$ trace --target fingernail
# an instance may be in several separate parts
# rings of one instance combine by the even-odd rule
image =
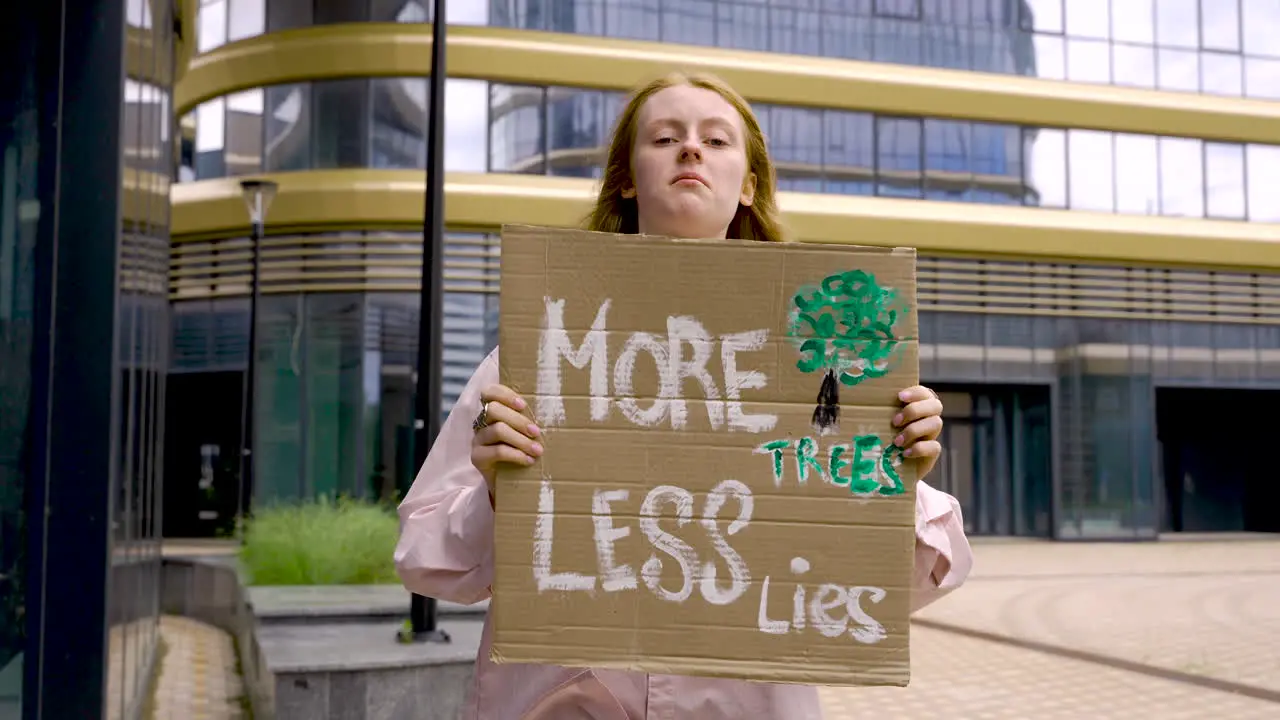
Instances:
[[[898,435],[894,440],[894,444],[900,446],[904,445],[904,438],[902,435]]]
[[[526,454],[525,457],[525,461],[527,465],[531,465],[536,461],[535,458]]]
[[[537,443],[533,443],[532,448],[533,454],[536,456],[541,455],[543,451],[543,447]]]
[[[902,401],[907,401],[910,396],[905,390],[898,393],[898,398]]]
[[[535,437],[540,436],[541,432],[540,428],[535,424],[529,424],[528,429],[531,434],[531,436]]]
[[[895,427],[902,425],[903,419],[902,414],[898,414],[893,418],[892,423]]]
[[[903,453],[904,457],[911,457],[914,455],[914,451],[913,447],[905,450],[904,451]]]
[[[526,401],[521,397],[517,397],[514,402],[516,410],[521,410],[525,409],[526,405]]]

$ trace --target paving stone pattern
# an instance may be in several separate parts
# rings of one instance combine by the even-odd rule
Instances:
[[[163,615],[160,622],[161,639],[166,645],[157,680],[151,720],[241,720],[245,715],[242,703],[244,688],[238,673],[235,651],[230,635],[213,626],[186,618]]]
[[[1234,683],[1280,697],[1280,541],[1221,541],[1115,544],[978,541],[975,572],[967,586],[919,614],[932,624],[912,627],[913,681],[909,688],[822,688],[827,720],[866,718],[1148,718],[1170,719],[1220,717],[1244,720],[1280,717],[1280,703],[1108,665],[956,633],[964,629],[1142,664],[1180,674]],[[165,617],[160,630],[169,647],[161,671],[156,719],[240,719],[240,687],[229,637],[215,629],[186,619]]]

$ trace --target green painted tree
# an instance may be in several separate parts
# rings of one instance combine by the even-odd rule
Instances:
[[[805,373],[823,371],[823,378],[813,416],[814,427],[821,431],[834,427],[839,420],[839,385],[855,386],[867,379],[886,376],[892,369],[891,361],[900,342],[894,332],[897,322],[911,310],[894,289],[880,285],[874,276],[862,270],[852,270],[828,276],[819,285],[803,288],[794,295],[789,333],[798,345],[800,356],[796,366]]]

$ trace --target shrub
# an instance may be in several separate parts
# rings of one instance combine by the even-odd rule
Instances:
[[[390,509],[376,504],[345,499],[334,500],[321,499],[297,504],[276,506],[257,511],[244,525],[244,541],[239,556],[251,585],[331,585],[393,583],[398,581],[393,562],[393,554],[398,536],[398,519]]]

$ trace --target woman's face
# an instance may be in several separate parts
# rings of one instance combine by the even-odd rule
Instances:
[[[755,178],[748,168],[743,120],[734,106],[712,90],[682,85],[666,88],[652,95],[638,113],[636,138],[632,156],[633,186],[624,190],[623,196],[637,198],[639,231],[643,233],[688,238],[723,238],[740,204],[750,205],[754,197]]]

